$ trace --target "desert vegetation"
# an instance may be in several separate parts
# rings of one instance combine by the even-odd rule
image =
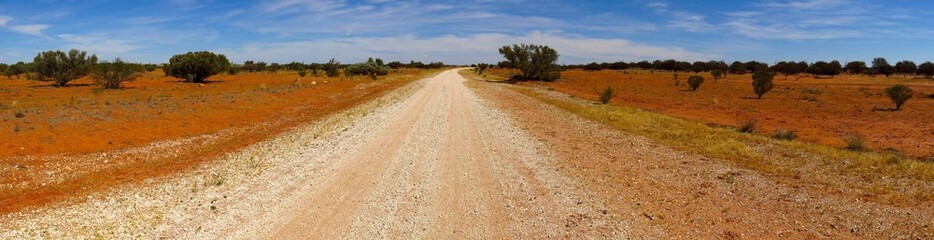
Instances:
[[[32,77],[40,81],[45,81],[52,82],[52,86],[60,87],[64,86],[71,81],[86,76],[91,70],[97,62],[97,58],[95,55],[87,56],[86,52],[73,49],[67,53],[60,51],[48,51],[40,53],[33,60],[34,73]]]
[[[145,68],[144,66],[135,64],[127,63],[118,58],[111,62],[105,61],[95,65],[91,71],[91,75],[94,80],[94,82],[104,89],[117,89],[121,88],[123,83],[126,82],[132,81],[138,77]]]
[[[902,105],[906,102],[913,97],[913,93],[912,89],[904,85],[897,84],[886,89],[886,94],[890,99],[896,106],[895,110],[901,110]]]
[[[173,56],[164,68],[166,76],[170,76],[178,78],[184,79],[188,82],[200,83],[204,83],[207,78],[214,75],[225,72],[231,65],[230,61],[223,55],[205,51],[198,52],[190,52]]]
[[[514,81],[534,80],[545,81],[553,81],[560,78],[561,67],[557,65],[559,55],[555,50],[547,46],[528,44],[515,44],[511,46],[504,46],[498,50],[506,60],[502,65],[511,68],[518,69],[521,73],[513,77]]]

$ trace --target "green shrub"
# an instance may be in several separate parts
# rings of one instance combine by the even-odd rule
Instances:
[[[338,77],[340,74],[340,62],[338,62],[334,59],[332,58],[328,63],[324,64],[324,68],[325,74],[328,77]]]
[[[714,70],[712,70],[711,73],[712,76],[715,81],[723,77],[723,71],[716,69]]]
[[[782,140],[793,140],[797,138],[795,131],[786,129],[778,129],[773,132],[772,137],[772,138]]]
[[[18,79],[20,74],[25,74],[28,69],[27,64],[21,61],[9,66],[3,74],[9,79],[12,79],[15,75]]]
[[[773,80],[774,76],[771,73],[763,71],[757,71],[752,76],[753,80],[752,84],[754,89],[755,94],[756,94],[758,99],[761,99],[763,95],[773,88]]]
[[[103,62],[95,66],[92,71],[91,75],[96,84],[100,85],[103,89],[116,89],[121,88],[121,84],[124,82],[131,81],[138,77],[145,68],[140,65],[127,63],[118,58],[111,62]]]
[[[155,64],[145,64],[144,67],[147,72],[150,72],[154,71],[159,67]]]
[[[509,66],[520,70],[521,74],[513,78],[517,80],[530,80],[553,81],[560,78],[561,68],[556,64],[559,56],[555,50],[547,46],[519,44],[514,45],[501,47],[499,51],[504,57]]]
[[[868,149],[865,145],[864,137],[860,134],[856,133],[849,133],[851,134],[847,134],[844,138],[845,146],[844,148],[848,150],[855,151],[864,151]]]
[[[904,85],[897,84],[886,89],[886,92],[891,101],[896,104],[896,110],[899,110],[906,101],[913,97],[913,93],[912,89]]]
[[[305,77],[307,74],[307,72],[303,70],[301,71],[299,71],[298,74],[300,77]]]
[[[738,132],[743,133],[753,133],[755,130],[757,126],[757,120],[755,119],[751,119],[741,124],[737,130]]]
[[[367,76],[381,76],[388,75],[390,68],[386,66],[380,66],[373,62],[367,62],[365,63],[361,63],[353,64],[348,66],[344,69],[345,75],[350,76],[364,75]]]
[[[33,64],[35,72],[35,79],[41,81],[49,81],[53,82],[53,86],[59,87],[64,86],[68,82],[86,76],[97,61],[96,55],[87,56],[86,52],[73,49],[67,53],[60,51],[48,51],[40,53],[34,58]]]
[[[694,76],[689,77],[687,81],[689,85],[689,87],[692,91],[696,91],[701,85],[704,81],[704,79],[703,77],[698,75],[694,75]]]
[[[601,95],[599,101],[603,104],[608,104],[611,100],[614,95],[614,91],[609,85]]]
[[[223,55],[205,51],[189,52],[185,54],[174,55],[169,61],[169,64],[165,66],[165,75],[184,79],[189,82],[203,83],[209,77],[224,72],[231,67],[230,61]]]

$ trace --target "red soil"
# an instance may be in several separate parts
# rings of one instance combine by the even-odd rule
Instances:
[[[688,91],[686,79],[694,73],[677,73],[681,85],[676,87],[672,72],[628,71],[613,71],[609,70],[592,72],[577,70],[563,72],[561,79],[551,83],[530,83],[544,86],[579,97],[596,100],[608,85],[616,91],[611,104],[627,105],[693,120],[720,125],[738,125],[751,119],[758,120],[758,134],[770,134],[777,129],[793,129],[802,140],[842,147],[844,135],[858,133],[864,136],[869,146],[877,150],[896,151],[924,159],[934,159],[934,110],[934,98],[930,97],[934,92],[934,80],[894,77],[840,76],[824,79],[807,78],[799,80],[785,79],[780,75],[775,77],[775,87],[761,99],[755,99],[751,84],[751,75],[729,75],[726,79],[714,80],[709,73],[700,73],[707,80],[696,92]],[[914,97],[906,103],[900,111],[893,111],[894,106],[884,93],[884,89],[896,83],[904,84],[914,89]],[[493,74],[508,74],[502,70]]]
[[[274,136],[294,127],[361,103],[424,75],[419,70],[403,70],[375,81],[365,78],[339,78],[305,77],[296,85],[297,73],[263,73],[215,76],[206,84],[183,83],[163,75],[159,70],[146,74],[119,90],[96,90],[89,79],[79,79],[62,88],[50,87],[48,83],[29,81],[22,79],[0,80],[0,140],[0,207],[0,215],[77,197],[125,183],[131,183],[184,171],[222,154]],[[197,140],[188,145],[165,149],[176,153],[152,152],[140,154],[114,154],[101,158],[89,158],[90,154],[140,147],[155,142],[200,136],[205,134],[220,134],[221,139]]]

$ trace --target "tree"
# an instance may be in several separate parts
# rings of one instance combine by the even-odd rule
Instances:
[[[892,100],[892,102],[896,104],[896,110],[900,110],[901,106],[908,100],[913,97],[913,91],[908,87],[900,84],[896,84],[886,89],[887,96]]]
[[[692,72],[698,73],[704,71],[706,71],[708,67],[706,62],[697,61],[693,63],[690,68]]]
[[[760,72],[755,72],[752,76],[753,80],[752,84],[754,89],[755,94],[756,94],[758,99],[761,99],[763,95],[773,88],[773,80],[774,76],[771,73],[763,71],[758,71]]]
[[[907,61],[901,61],[896,63],[895,67],[895,71],[900,74],[902,74],[906,76],[908,75],[915,74],[917,70],[917,66],[914,62],[905,60]]]
[[[895,72],[895,68],[889,64],[885,58],[883,58],[879,57],[872,60],[872,65],[873,71],[874,69],[876,73],[882,74],[888,77]]]
[[[722,71],[718,69],[715,69],[711,71],[711,74],[715,81],[723,77],[723,72]]]
[[[839,61],[835,60],[832,61],[826,64],[824,68],[822,68],[822,74],[826,75],[830,75],[832,79],[835,75],[839,75],[842,71],[842,66]]]
[[[340,75],[340,62],[336,61],[333,57],[332,59],[330,59],[328,63],[324,64],[323,69],[324,67],[325,75],[328,77],[336,77]]]
[[[746,69],[745,65],[741,62],[737,61],[734,61],[729,67],[729,73],[732,74],[745,74],[747,70]]]
[[[91,75],[95,82],[97,84],[106,89],[117,89],[121,88],[121,84],[136,79],[144,69],[143,65],[127,63],[118,58],[111,62],[103,62],[96,65],[91,72]]]
[[[68,82],[86,76],[97,61],[96,55],[87,56],[86,52],[73,49],[67,53],[60,51],[48,51],[37,54],[33,61],[35,69],[35,76],[38,81],[49,81],[53,82],[53,86],[60,87],[64,86]]]
[[[776,64],[770,68],[772,71],[780,73],[784,75],[785,79],[789,76],[796,76],[795,80],[801,79],[798,75],[807,71],[808,67],[807,63],[801,62],[800,64],[793,61],[786,62],[782,61]]]
[[[933,63],[929,61],[925,62],[918,66],[918,71],[917,69],[918,74],[920,74],[930,79],[934,74],[934,63]]]
[[[7,72],[10,66],[10,65],[4,63],[0,63],[0,74],[5,73]]]
[[[547,46],[519,44],[515,44],[511,46],[504,46],[498,50],[510,64],[511,66],[520,70],[521,72],[520,78],[534,80],[553,81],[560,78],[560,66],[556,65],[559,55],[555,50]]]
[[[189,82],[202,83],[209,77],[226,71],[231,65],[230,61],[223,55],[205,51],[189,52],[185,54],[175,55],[169,59],[169,64],[165,66],[165,75],[184,79]]]
[[[586,71],[597,71],[601,70],[601,68],[600,64],[596,63],[597,62],[593,62],[586,65],[585,65],[583,69]]]
[[[846,64],[846,71],[850,74],[862,74],[866,72],[867,68],[867,66],[865,62],[859,61],[854,61]]]
[[[377,65],[375,61],[369,61],[365,63],[359,63],[350,65],[345,68],[345,75],[352,76],[358,75],[371,76],[381,76],[389,74],[389,67]]]
[[[813,63],[806,69],[806,73],[811,74],[812,76],[816,78],[824,72],[824,70],[823,69],[827,67],[827,62],[822,61],[818,61]]]
[[[769,68],[768,64],[759,62],[757,61],[750,61],[743,64],[748,72],[765,71]]]
[[[702,76],[696,75],[692,75],[694,76],[690,76],[687,81],[689,85],[689,87],[692,91],[696,91],[701,85],[704,81],[704,79]]]
[[[3,73],[9,78],[7,79],[12,79],[15,75],[18,79],[20,74],[22,74],[26,73],[27,69],[28,69],[27,64],[21,61],[9,66],[5,72]]]

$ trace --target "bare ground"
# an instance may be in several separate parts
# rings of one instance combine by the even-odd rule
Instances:
[[[491,83],[468,82],[453,69],[403,88],[385,97],[226,156],[191,173],[153,180],[141,185],[96,194],[79,203],[54,206],[0,217],[0,239],[43,238],[170,238],[177,239],[249,238],[296,239],[319,238],[419,238],[441,239],[482,238],[614,238],[931,238],[931,209],[899,208],[817,194],[791,187],[775,179],[700,156],[686,154],[581,118]]]
[[[285,135],[226,156],[215,164],[205,165],[192,174],[154,180],[147,184],[94,195],[83,202],[12,214],[0,218],[0,238],[46,237],[53,238],[95,237],[114,238],[134,237],[141,238],[335,238],[621,238],[625,236],[626,224],[608,214],[605,205],[560,171],[550,150],[518,128],[508,116],[482,100],[464,85],[465,79],[455,71],[448,71],[399,91],[387,97]]]

